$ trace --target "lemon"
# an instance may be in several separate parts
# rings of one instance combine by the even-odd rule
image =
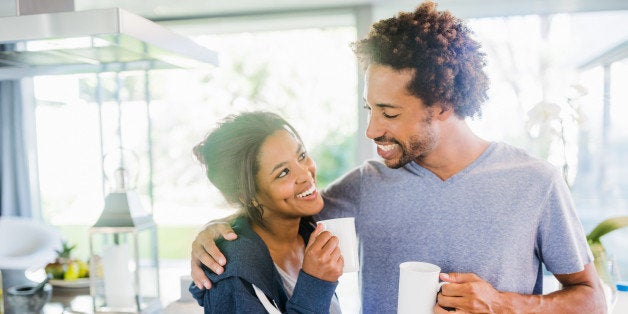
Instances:
[[[79,265],[79,273],[78,277],[80,278],[84,278],[89,277],[89,266],[85,261],[78,259],[74,261]]]
[[[80,267],[78,263],[74,261],[70,261],[67,265],[66,271],[65,271],[63,279],[66,280],[71,281],[75,280],[79,278]]]

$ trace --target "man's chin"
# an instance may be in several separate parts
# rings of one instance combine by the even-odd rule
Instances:
[[[406,154],[402,154],[399,158],[384,159],[384,162],[386,166],[392,169],[397,169],[402,167],[416,159],[410,158],[410,156]]]
[[[403,166],[404,164],[399,161],[401,160],[397,159],[384,159],[384,162],[386,166],[392,169],[397,169]]]

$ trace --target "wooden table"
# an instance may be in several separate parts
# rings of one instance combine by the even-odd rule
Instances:
[[[71,288],[54,286],[50,301],[43,307],[43,314],[93,314],[93,300],[91,296],[89,287],[81,288]],[[150,309],[146,309],[147,313],[160,313],[164,311],[160,305],[152,310]]]
[[[44,306],[43,313],[46,314],[66,314],[93,313],[93,305],[89,287],[81,288],[71,288],[54,286],[50,301]]]

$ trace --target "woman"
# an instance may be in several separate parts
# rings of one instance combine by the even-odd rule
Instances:
[[[314,161],[308,156],[301,140],[294,128],[279,116],[266,112],[249,112],[225,118],[194,150],[195,155],[205,167],[207,176],[229,202],[238,206],[240,210],[232,225],[239,237],[236,241],[221,241],[218,246],[230,262],[219,276],[205,268],[205,272],[214,284],[211,290],[201,290],[192,284],[190,290],[206,313],[259,313],[270,312],[306,313],[341,312],[334,293],[338,278],[342,274],[343,262],[338,245],[338,239],[314,223],[311,217],[323,208],[323,201],[316,188],[316,169]]]

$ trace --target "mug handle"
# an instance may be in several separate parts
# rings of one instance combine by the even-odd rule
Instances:
[[[447,284],[449,284],[449,282],[448,282],[442,281],[444,282],[439,282],[439,289],[438,293],[440,293],[442,289],[442,285],[443,286]],[[444,309],[448,311],[455,311],[455,308],[453,308],[445,307]]]

